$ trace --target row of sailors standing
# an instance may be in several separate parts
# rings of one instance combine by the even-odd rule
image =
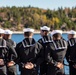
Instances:
[[[67,59],[67,56],[71,56],[69,55],[67,55],[65,54],[69,51],[67,51],[68,47],[67,41],[66,40],[62,38],[62,32],[59,30],[55,30],[51,33],[52,35],[52,39],[48,34],[50,30],[50,28],[46,26],[44,26],[40,28],[41,32],[40,35],[41,33],[42,38],[38,40],[38,42],[35,41],[34,38],[32,38],[34,30],[29,28],[24,29],[24,37],[25,37],[23,41],[17,44],[16,49],[18,56],[19,60],[19,64],[21,73],[21,75],[38,75],[38,67],[40,70],[40,75],[65,75],[64,70],[64,61],[65,55]],[[75,31],[71,31],[71,34],[69,32],[69,35],[73,35],[72,32],[73,32]],[[76,67],[73,65],[72,65],[72,66]]]
[[[44,59],[45,59],[43,63],[40,64],[40,75],[65,75],[64,70],[64,59],[65,57],[69,64],[69,74],[72,75],[76,75],[76,32],[72,30],[71,29],[68,33],[68,41],[65,40],[62,36],[62,31],[60,30],[55,30],[51,32],[52,39],[50,36],[50,39],[48,35],[49,29],[49,28],[45,26],[41,28],[41,33],[42,37],[39,41],[43,46],[44,50],[43,48],[44,52]]]
[[[41,34],[42,38],[39,40],[37,41],[42,44],[43,48],[43,52],[45,52],[43,54],[44,60],[40,65],[40,75],[64,75],[64,69],[63,66],[64,68],[63,61],[66,53],[67,47],[67,42],[63,39],[61,35],[62,35],[62,31],[58,30],[55,30],[51,32],[52,38],[48,35],[50,30],[50,28],[49,28],[45,26],[43,27],[41,27]]]
[[[64,70],[64,60],[65,56],[67,60],[68,61],[70,70],[69,70],[70,75],[76,75],[76,64],[75,66],[76,60],[76,53],[75,55],[76,51],[75,49],[76,45],[76,41],[75,36],[76,32],[72,30],[68,33],[68,38],[69,36],[68,44],[67,42],[64,38],[63,40],[62,33],[62,31],[60,30],[55,30],[51,32],[52,38],[49,35],[50,28],[46,26],[44,26],[40,28],[41,32],[40,33],[42,38],[41,38],[36,42],[34,38],[33,39],[33,35],[34,29],[28,28],[26,28],[22,31],[24,31],[24,37],[25,37],[22,41],[17,44],[17,47],[16,45],[12,40],[8,40],[6,39],[8,35],[3,37],[7,42],[12,42],[8,45],[11,47],[10,45],[13,45],[13,49],[16,46],[15,50],[14,49],[11,53],[9,52],[8,51],[8,56],[7,58],[10,57],[9,60],[10,62],[8,63],[7,68],[7,73],[5,68],[4,68],[6,73],[8,74],[3,74],[1,73],[3,69],[0,69],[0,74],[3,75],[17,75],[16,66],[14,65],[10,67],[8,65],[10,65],[10,63],[13,63],[14,64],[16,60],[16,56],[15,57],[13,56],[17,54],[15,52],[16,49],[16,51],[18,56],[17,58],[17,62],[19,65],[19,70],[21,71],[21,75],[38,75],[39,69],[40,71],[40,75],[65,75]],[[2,58],[0,58],[1,59],[0,62],[2,62]],[[9,32],[11,31],[5,30]],[[0,34],[3,36],[1,32]],[[14,55],[11,54],[13,52]],[[13,59],[11,62],[11,58]],[[4,59],[8,60],[6,58]],[[6,66],[5,64],[4,66]]]

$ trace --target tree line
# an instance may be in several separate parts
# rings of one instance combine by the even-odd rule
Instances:
[[[10,28],[12,30],[16,30],[16,31],[24,29],[22,28],[25,27],[31,27],[36,29],[39,30],[41,26],[46,25],[50,27],[52,29],[50,30],[56,29],[60,29],[64,30],[75,29],[76,31],[76,7],[68,8],[64,8],[64,9],[61,7],[56,10],[44,9],[39,8],[35,7],[27,6],[29,7],[18,7],[14,6],[10,7],[6,6],[8,7],[0,7],[0,27],[5,28]]]

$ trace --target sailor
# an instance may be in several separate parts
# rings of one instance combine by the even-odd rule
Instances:
[[[24,39],[21,42],[17,44],[16,49],[18,55],[18,59],[19,59],[19,68],[21,72],[21,75],[37,75],[37,73],[36,73],[36,65],[39,64],[41,62],[39,57],[40,56],[40,51],[42,51],[40,50],[43,47],[41,45],[34,40],[34,38],[33,38],[33,32],[34,32],[34,29],[31,28],[25,28],[23,31],[24,31]],[[39,53],[39,56],[38,53]],[[39,58],[39,59],[38,58]],[[38,59],[38,60],[37,59]],[[38,61],[38,62],[37,62]]]
[[[72,30],[71,29],[68,33],[68,49],[66,54],[66,58],[69,64],[69,74],[72,75],[76,75],[76,31]]]
[[[6,63],[7,64],[8,63],[8,65],[13,65],[14,63],[13,62],[11,63],[10,61],[13,60],[8,57],[10,57],[12,58],[13,57],[14,59],[17,58],[17,55],[14,49],[15,48],[12,48],[10,44],[3,39],[3,36],[4,32],[3,34],[4,30],[0,28],[0,75],[7,75]],[[8,62],[8,58],[10,59],[9,60]],[[11,56],[11,55],[12,55],[12,56]]]
[[[53,40],[47,47],[48,50],[46,52],[46,58],[48,65],[47,75],[65,75],[64,72],[64,67],[63,63],[64,65],[63,61],[64,63],[64,59],[67,49],[67,43],[62,37],[62,31],[60,30],[55,30],[51,32],[51,34],[53,38]]]
[[[9,43],[13,48],[14,46],[14,50],[16,46],[16,42],[11,39],[12,35],[13,32],[11,30],[7,29],[4,31],[4,36],[3,37],[8,43],[9,41]],[[15,64],[12,66],[7,66],[7,74],[10,75],[17,75],[16,63],[14,59],[13,63],[14,61]]]
[[[40,27],[41,33],[40,31],[41,37],[38,41],[43,47],[44,48],[43,52],[44,56],[44,60],[40,65],[40,75],[46,75],[47,69],[47,64],[45,60],[45,50],[47,46],[47,43],[51,42],[51,37],[49,35],[50,28],[46,26],[42,26],[44,27]]]

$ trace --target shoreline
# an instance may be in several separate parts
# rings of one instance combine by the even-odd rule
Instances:
[[[25,32],[21,31],[13,31],[13,34],[23,34]],[[41,32],[39,31],[34,31],[34,34],[39,34]],[[63,34],[67,34],[69,32],[67,31],[63,31]],[[50,32],[49,31],[49,33],[50,33]]]
[[[13,34],[23,34],[25,32],[21,31],[13,31]],[[34,34],[39,34],[41,32],[39,31],[34,31]]]

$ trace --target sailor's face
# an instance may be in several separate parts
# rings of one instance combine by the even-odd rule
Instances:
[[[4,34],[4,39],[11,39],[11,35],[9,34]]]
[[[48,35],[48,31],[44,30],[41,30],[41,34],[40,32],[41,36],[47,36]]]
[[[4,34],[2,34],[2,37],[4,37]]]
[[[68,34],[68,39],[74,38],[73,37],[73,35],[72,34]]]

